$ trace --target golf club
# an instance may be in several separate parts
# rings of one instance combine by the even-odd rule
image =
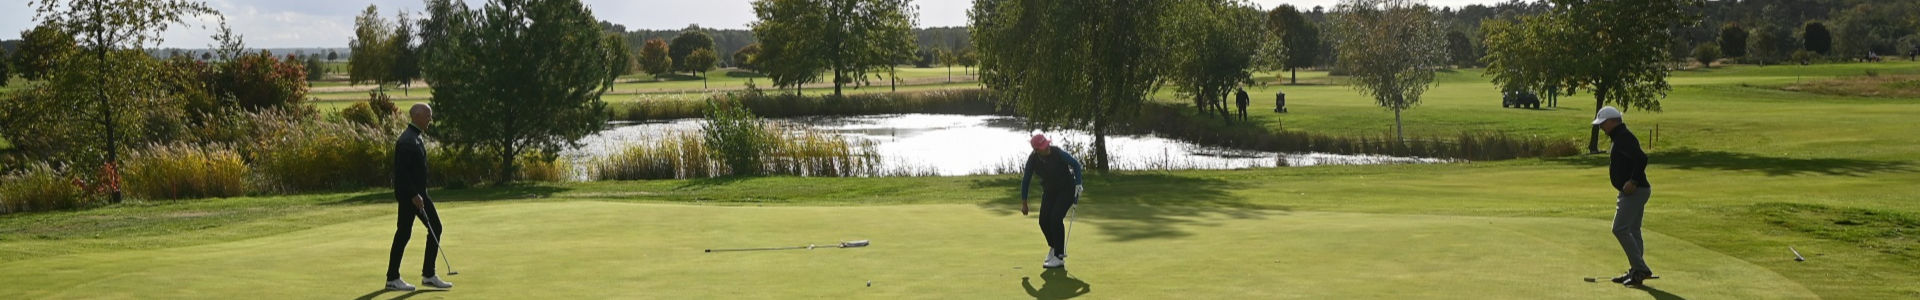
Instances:
[[[782,247],[758,248],[735,248],[707,249],[704,251],[709,253],[716,252],[745,251],[787,250],[801,249],[828,248],[849,248],[864,247],[870,244],[868,240],[857,240],[855,241],[841,242],[836,245],[825,245],[811,244],[804,246]]]
[[[447,268],[447,274],[450,276],[460,274],[452,268],[450,261],[444,253],[444,244],[441,240],[437,238],[437,231],[432,227],[431,222],[426,222],[427,218],[419,209],[415,213],[420,216],[423,221],[421,224],[429,229],[428,235],[433,241],[433,242],[441,245],[438,253],[441,257],[441,261]]]

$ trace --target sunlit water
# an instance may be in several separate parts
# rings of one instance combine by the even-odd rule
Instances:
[[[989,173],[1008,170],[1022,162],[1031,151],[1028,141],[1033,132],[1023,128],[1023,120],[1014,117],[930,114],[898,114],[843,117],[815,117],[780,119],[774,121],[836,134],[849,139],[872,141],[881,161],[881,169],[907,169],[949,176]],[[1318,153],[1279,153],[1201,146],[1177,140],[1149,135],[1108,136],[1107,141],[1113,169],[1121,170],[1212,169],[1267,168],[1279,166],[1304,166],[1338,164],[1375,164],[1442,163],[1451,160],[1370,155],[1345,155]],[[563,154],[576,161],[586,161],[612,153],[624,146],[652,141],[674,132],[698,132],[701,126],[701,119],[682,119],[669,122],[622,124],[582,140],[584,146]],[[1084,131],[1064,130],[1045,132],[1057,145],[1076,153],[1084,153],[1094,138]],[[1076,157],[1084,162],[1087,157]]]

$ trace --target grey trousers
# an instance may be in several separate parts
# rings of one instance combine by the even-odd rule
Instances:
[[[1643,257],[1645,250],[1641,230],[1644,211],[1650,196],[1650,188],[1641,187],[1631,194],[1622,193],[1617,196],[1617,205],[1612,227],[1612,232],[1619,242],[1626,255],[1632,271],[1651,273],[1651,269],[1647,265]]]

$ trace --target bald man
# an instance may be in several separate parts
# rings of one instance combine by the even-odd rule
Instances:
[[[411,122],[407,129],[400,135],[393,151],[393,179],[394,193],[398,208],[396,232],[393,237],[386,277],[388,290],[411,291],[416,288],[400,278],[399,268],[407,244],[412,235],[413,219],[418,218],[427,225],[430,237],[427,241],[423,271],[423,284],[442,289],[452,288],[452,284],[437,277],[435,270],[436,256],[440,246],[439,239],[444,229],[431,198],[427,193],[427,178],[428,174],[426,151],[420,137],[432,119],[432,109],[426,104],[413,104],[409,112]]]

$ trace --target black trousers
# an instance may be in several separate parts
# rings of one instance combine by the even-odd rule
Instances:
[[[1048,245],[1052,250],[1054,255],[1066,255],[1065,225],[1064,221],[1071,207],[1076,202],[1071,187],[1060,189],[1048,187],[1042,197],[1043,201],[1040,208],[1039,225]]]
[[[399,268],[407,245],[412,235],[413,219],[419,218],[430,227],[431,235],[428,239],[422,276],[427,277],[435,276],[436,255],[439,250],[440,244],[438,240],[444,230],[432,200],[423,200],[424,212],[412,205],[411,201],[399,201],[396,228],[390,251],[390,257],[386,276],[389,281],[400,278]]]

